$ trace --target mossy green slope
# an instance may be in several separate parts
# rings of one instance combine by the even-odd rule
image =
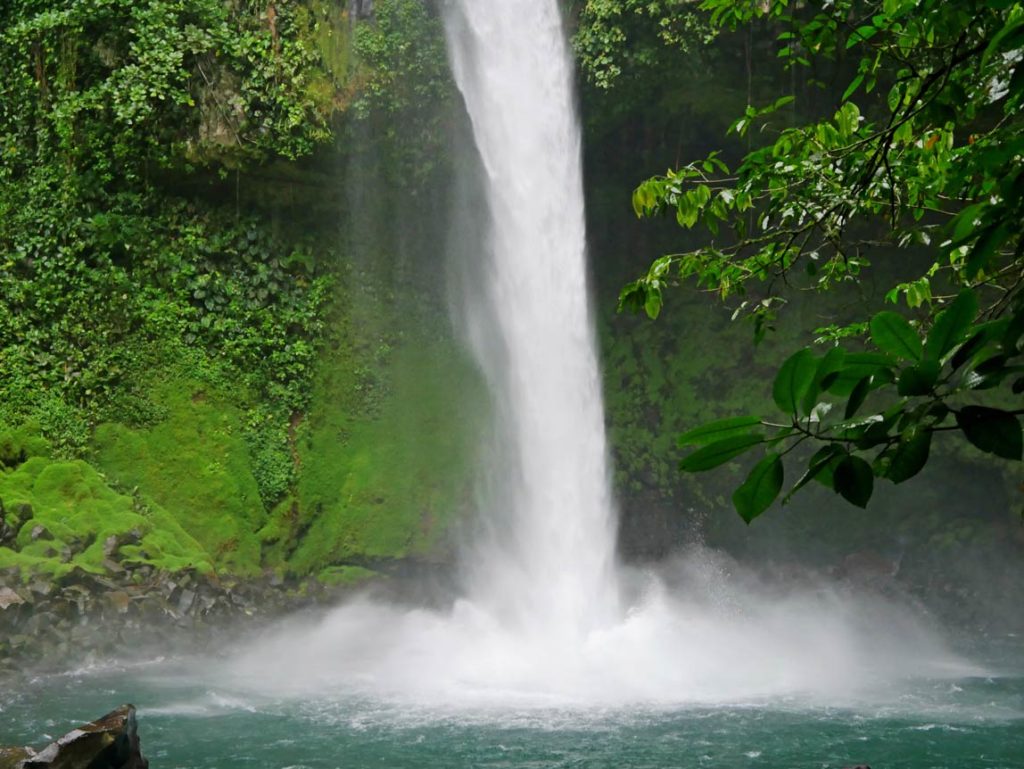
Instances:
[[[296,549],[288,556],[288,568],[295,573],[308,573],[334,563],[435,556],[444,551],[438,541],[453,518],[468,508],[473,460],[484,399],[476,372],[448,339],[407,338],[390,354],[391,360],[376,387],[386,390],[386,396],[373,406],[373,414],[361,416],[342,407],[362,385],[353,379],[360,373],[348,364],[344,349],[324,361],[308,422],[302,426],[298,443],[300,474],[290,523],[304,533]]]
[[[98,425],[94,438],[97,465],[117,484],[125,488],[137,488],[142,499],[166,510],[175,521],[201,544],[215,566],[240,575],[253,575],[260,570],[261,552],[256,533],[264,523],[265,512],[251,467],[249,452],[244,439],[242,415],[236,404],[209,385],[186,379],[171,378],[156,385],[151,396],[166,410],[166,418],[151,427],[133,428],[113,423]]]

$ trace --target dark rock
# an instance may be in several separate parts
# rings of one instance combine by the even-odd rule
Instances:
[[[18,763],[11,765],[20,769],[148,769],[148,762],[141,753],[134,705],[125,705],[95,721],[76,728],[35,755],[30,754]]]
[[[35,754],[33,750],[29,748],[8,748],[0,747],[0,769],[18,769],[26,759],[32,758]]]
[[[36,524],[32,529],[30,535],[32,541],[45,540],[52,540],[53,536],[45,527],[40,524]]]

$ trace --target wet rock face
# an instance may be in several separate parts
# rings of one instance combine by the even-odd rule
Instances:
[[[138,736],[134,705],[124,705],[99,719],[78,727],[38,752],[25,748],[0,749],[0,769],[148,769],[148,762],[142,755]]]

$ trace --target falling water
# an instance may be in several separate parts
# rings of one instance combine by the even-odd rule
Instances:
[[[898,604],[817,580],[784,591],[768,586],[722,554],[696,549],[650,573],[631,572],[614,564],[615,520],[608,484],[601,394],[587,294],[580,138],[572,95],[572,69],[556,0],[447,0],[445,20],[453,71],[466,105],[483,182],[486,223],[481,254],[475,255],[481,285],[460,292],[466,336],[489,381],[502,429],[484,509],[484,527],[467,553],[466,591],[443,610],[404,607],[360,597],[316,620],[293,619],[238,654],[226,670],[232,687],[243,683],[258,693],[423,701],[428,708],[563,702],[582,704],[733,702],[800,694],[816,701],[849,703],[858,693],[897,698],[905,676],[963,676],[975,670],[947,652],[934,633]]]
[[[446,18],[454,77],[465,101],[482,164],[489,221],[483,299],[492,311],[490,324],[481,313],[469,314],[479,326],[470,338],[506,420],[507,453],[502,472],[513,481],[499,485],[504,500],[489,500],[491,510],[504,509],[511,525],[482,538],[470,567],[472,597],[524,630],[569,638],[594,629],[614,613],[615,589],[613,566],[615,529],[607,477],[602,402],[586,282],[584,211],[579,132],[573,97],[573,70],[556,0],[517,0],[509,2],[454,1]]]

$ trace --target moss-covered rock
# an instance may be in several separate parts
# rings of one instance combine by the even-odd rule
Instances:
[[[21,517],[14,520],[19,530],[13,547],[0,547],[0,569],[19,568],[24,580],[36,575],[59,578],[77,569],[92,573],[105,573],[111,547],[108,542],[132,541],[137,544],[121,546],[120,557],[170,571],[192,568],[206,572],[212,571],[211,558],[206,550],[179,525],[173,517],[160,507],[141,508],[132,498],[111,489],[95,469],[82,460],[63,461],[34,456],[14,470],[0,473],[0,497],[6,510],[22,511]]]

